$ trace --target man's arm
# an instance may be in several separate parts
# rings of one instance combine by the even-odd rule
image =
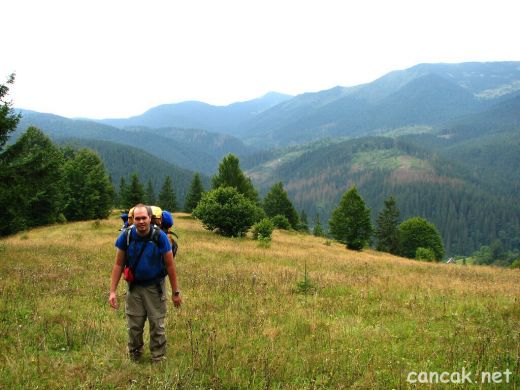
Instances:
[[[118,306],[116,292],[119,281],[122,273],[125,260],[125,251],[121,250],[122,249],[117,248],[115,260],[115,263],[112,270],[111,283],[110,291],[109,300],[110,305],[116,310]]]
[[[175,295],[175,291],[179,291],[179,287],[177,281],[177,277],[175,263],[172,251],[170,249],[164,256],[164,260],[169,279],[171,286],[173,294],[172,299],[175,307],[180,307],[182,300],[180,295]]]

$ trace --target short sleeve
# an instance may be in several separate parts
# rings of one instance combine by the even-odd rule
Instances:
[[[115,243],[115,245],[117,248],[122,250],[125,251],[127,250],[127,231],[125,230],[123,230],[117,239]]]
[[[163,254],[164,254],[172,250],[172,248],[169,240],[166,234],[162,231],[160,231],[159,244],[160,253]]]

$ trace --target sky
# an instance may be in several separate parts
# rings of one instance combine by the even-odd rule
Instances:
[[[215,105],[222,105],[253,99],[272,91],[293,95],[327,89],[338,85],[351,86],[370,82],[393,70],[405,69],[420,63],[455,63],[471,61],[520,61],[519,25],[520,3],[516,0],[391,0],[296,1],[288,0],[183,0],[73,0],[18,0],[3,2],[0,29],[2,36],[0,63],[0,82],[4,83],[11,72],[17,73],[9,96],[15,107],[71,117],[96,118],[121,118],[140,114],[157,105],[196,100]]]

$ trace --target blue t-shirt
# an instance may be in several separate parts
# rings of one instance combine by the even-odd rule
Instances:
[[[156,283],[162,279],[166,274],[163,256],[172,249],[166,234],[162,231],[159,231],[159,238],[156,243],[151,240],[151,236],[142,237],[137,233],[135,225],[131,229],[130,245],[127,247],[127,232],[125,229],[116,240],[115,246],[123,251],[127,252],[127,257],[128,265],[133,268],[143,246],[146,245],[142,253],[139,263],[134,271],[135,283],[142,285],[148,285]],[[151,226],[150,234],[154,228]]]

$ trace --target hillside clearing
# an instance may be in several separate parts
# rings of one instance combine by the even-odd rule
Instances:
[[[229,239],[205,231],[197,221],[184,214],[176,214],[175,225],[180,236],[177,268],[184,301],[180,311],[170,305],[167,321],[168,361],[155,367],[146,360],[137,366],[126,358],[126,326],[123,308],[113,311],[107,303],[110,275],[120,220],[115,218],[39,228],[0,240],[0,388],[244,388],[397,388],[411,386],[406,381],[409,372],[452,372],[471,371],[475,378],[479,372],[512,371],[511,382],[520,386],[520,288],[520,272],[494,268],[422,263],[372,251],[353,252],[336,243],[326,243],[324,239],[295,233],[275,231],[271,248],[261,248],[251,238]],[[305,263],[315,292],[307,295],[296,292],[297,284],[303,280]],[[120,302],[124,300],[125,283],[121,282],[118,290]]]

